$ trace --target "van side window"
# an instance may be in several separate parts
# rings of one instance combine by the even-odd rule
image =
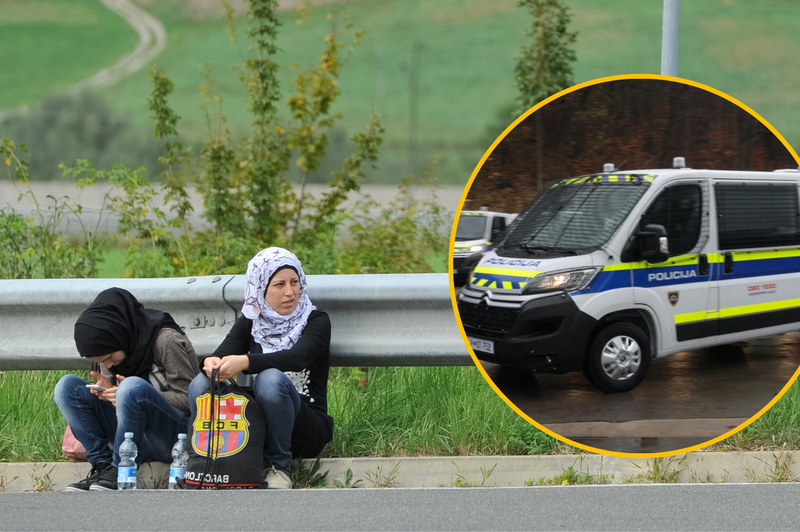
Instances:
[[[494,235],[501,232],[505,229],[506,223],[506,219],[501,216],[497,216],[493,219],[492,232]]]
[[[698,185],[677,185],[665,189],[651,205],[643,216],[640,225],[640,229],[649,224],[660,224],[666,229],[671,257],[688,253],[697,245],[701,229],[702,215],[702,191]]]
[[[721,250],[774,247],[800,244],[800,217],[797,186],[793,184],[741,183],[718,183],[715,188],[717,208],[719,241]]]

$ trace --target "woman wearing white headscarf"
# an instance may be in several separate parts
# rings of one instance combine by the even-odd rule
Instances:
[[[194,405],[195,400],[207,388],[211,371],[218,367],[220,380],[231,378],[241,371],[258,374],[254,386],[255,399],[264,412],[267,423],[264,458],[268,468],[266,478],[269,488],[291,488],[290,471],[292,457],[312,458],[319,454],[324,446],[332,437],[333,420],[327,413],[327,388],[331,326],[328,315],[316,309],[306,294],[306,277],[296,256],[285,249],[273,247],[260,251],[248,264],[242,316],[236,321],[226,338],[214,353],[204,361],[203,372],[189,386],[190,403]]]

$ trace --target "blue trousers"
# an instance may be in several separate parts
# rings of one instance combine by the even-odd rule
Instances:
[[[289,474],[291,469],[291,437],[295,420],[301,408],[301,400],[298,392],[287,376],[278,369],[268,369],[257,374],[254,386],[254,394],[256,401],[264,413],[266,421],[266,430],[264,454],[264,463],[266,468],[272,466],[279,470]],[[196,398],[204,393],[209,386],[210,380],[206,375],[201,373],[192,382],[189,387],[189,401],[194,416],[196,408]]]
[[[172,406],[149,382],[137,377],[128,377],[120,383],[116,396],[116,406],[93,395],[86,386],[86,381],[74,375],[66,375],[58,383],[54,392],[54,399],[62,415],[70,426],[75,437],[85,447],[87,460],[92,464],[107,463],[117,466],[120,460],[118,450],[123,441],[125,432],[133,432],[138,452],[136,464],[152,461],[171,462],[171,450],[177,439],[178,434],[187,432],[189,419],[185,414]],[[108,448],[111,441],[114,445],[114,451]]]

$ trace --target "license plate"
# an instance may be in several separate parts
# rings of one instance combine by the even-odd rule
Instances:
[[[481,339],[477,338],[467,337],[471,346],[473,350],[478,351],[494,354],[494,345],[493,341],[489,340]]]

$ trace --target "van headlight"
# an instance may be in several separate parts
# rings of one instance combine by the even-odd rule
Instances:
[[[579,290],[588,285],[602,268],[587,268],[583,269],[569,270],[549,273],[535,277],[532,281],[527,284],[523,292],[524,294],[558,291],[564,291],[569,292]]]
[[[467,250],[468,252],[473,253],[477,253],[482,252],[486,250],[486,245],[482,244],[478,245],[476,245],[470,246]]]

